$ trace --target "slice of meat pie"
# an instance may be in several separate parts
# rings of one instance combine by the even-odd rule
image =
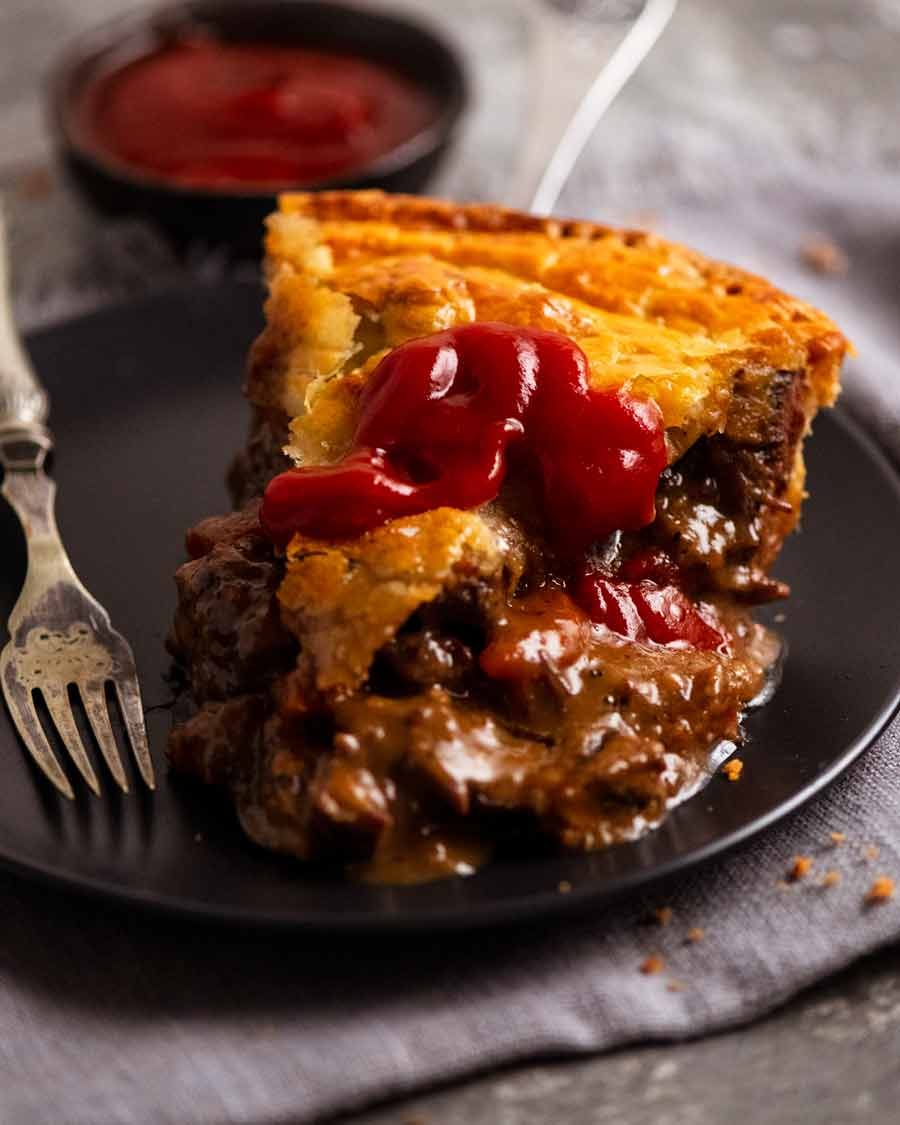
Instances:
[[[826,317],[763,280],[648,234],[504,211],[367,192],[285,195],[267,230],[267,326],[252,349],[246,390],[253,412],[249,441],[231,473],[237,513],[205,521],[187,535],[191,560],[179,572],[173,647],[186,670],[197,711],[170,736],[172,766],[231,789],[245,831],[261,845],[308,860],[337,860],[368,877],[400,882],[471,870],[497,845],[522,847],[530,838],[587,850],[632,837],[661,821],[669,804],[702,781],[713,746],[740,737],[740,714],[763,690],[779,645],[749,617],[748,606],[788,593],[768,570],[798,517],[803,490],[802,442],[817,408],[834,402],[846,340]]]

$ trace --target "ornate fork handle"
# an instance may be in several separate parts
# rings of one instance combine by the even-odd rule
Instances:
[[[40,448],[35,450],[35,464],[29,467],[39,469],[53,442],[44,425],[49,407],[47,396],[35,375],[20,343],[12,319],[11,310],[7,302],[0,302],[0,438],[12,433],[30,437]],[[0,294],[9,292],[8,264],[6,254],[0,254]],[[29,468],[20,460],[9,461],[4,453],[1,458],[8,469]],[[0,211],[0,245],[5,245],[5,219]],[[25,450],[19,450],[20,459]]]
[[[2,493],[12,505],[20,519],[30,545],[49,540],[55,541],[61,550],[53,512],[55,489],[53,483],[43,471],[43,463],[50,446],[49,433],[46,437],[33,428],[28,430],[0,430],[0,461],[5,471]]]
[[[22,606],[53,585],[62,580],[82,588],[59,536],[54,514],[55,484],[44,472],[43,463],[51,444],[50,433],[35,425],[26,430],[0,430],[0,462],[5,470],[1,494],[8,500],[18,516],[25,533],[28,549],[28,569],[22,595],[9,618],[10,633],[15,630],[23,616]]]
[[[48,397],[33,371],[14,327],[9,302],[0,302],[0,462],[5,472],[1,491],[19,516],[28,542],[29,563],[27,582],[33,589],[63,577],[78,582],[58,534],[54,514],[55,485],[44,473],[44,462],[53,445],[52,435],[45,425],[49,407]],[[0,253],[0,293],[8,292],[8,256]],[[0,212],[0,246],[5,236],[3,216]]]

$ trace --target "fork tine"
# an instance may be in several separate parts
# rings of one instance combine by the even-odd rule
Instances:
[[[58,733],[76,766],[95,796],[100,796],[99,784],[83,744],[80,733],[76,725],[65,686],[58,683],[43,683],[40,690]]]
[[[74,793],[70,784],[48,742],[33,704],[30,691],[25,688],[12,676],[7,676],[7,669],[4,667],[2,683],[4,696],[14,723],[25,745],[36,764],[59,792],[68,799],[74,800]]]
[[[93,733],[99,745],[104,758],[115,781],[124,793],[129,793],[129,787],[112,728],[102,681],[91,680],[79,683],[80,694]]]
[[[125,672],[113,681],[136,760],[141,774],[149,789],[155,790],[154,772],[148,745],[140,692],[135,671],[131,669],[130,673]]]

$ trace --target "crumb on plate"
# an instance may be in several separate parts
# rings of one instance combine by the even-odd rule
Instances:
[[[664,969],[665,965],[661,956],[657,954],[652,954],[643,961],[640,966],[640,972],[646,975],[653,975],[659,973]]]
[[[723,765],[723,771],[729,781],[736,782],[741,776],[743,771],[744,765],[743,761],[739,758],[732,758]]]

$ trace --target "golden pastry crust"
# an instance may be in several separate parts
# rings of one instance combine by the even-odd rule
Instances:
[[[278,593],[283,623],[303,641],[303,652],[317,689],[355,688],[366,678],[376,651],[389,641],[414,611],[461,583],[494,577],[505,565],[491,529],[478,514],[442,507],[410,518],[393,521],[364,535],[352,543],[338,544],[295,536],[287,552],[285,576]]]
[[[576,340],[587,354],[595,385],[621,387],[658,402],[670,433],[672,461],[699,436],[719,433],[725,428],[736,373],[750,366],[806,373],[811,409],[834,402],[847,342],[828,317],[758,277],[650,233],[533,216],[490,205],[466,205],[372,192],[283,195],[267,229],[267,266],[270,284],[266,329],[252,356],[248,392],[256,405],[279,408],[293,420],[293,455],[306,461],[329,460],[340,453],[352,428],[356,394],[374,362],[388,349],[408,339],[464,322],[494,320],[558,330]]]

